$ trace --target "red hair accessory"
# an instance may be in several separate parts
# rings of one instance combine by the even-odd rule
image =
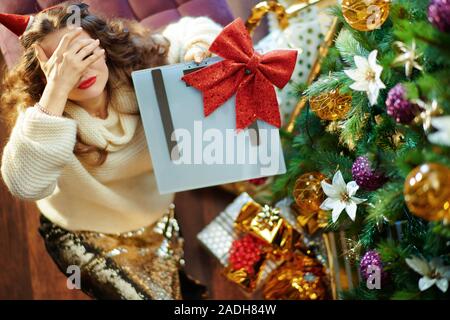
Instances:
[[[274,85],[281,89],[288,83],[296,64],[297,50],[275,50],[262,55],[256,52],[253,47],[251,38],[242,20],[238,18],[224,28],[211,45],[210,51],[225,59],[210,66],[188,74],[182,77],[185,82],[203,92],[204,113],[207,117],[236,93],[236,129],[243,129],[252,124],[255,120],[259,119],[277,127],[281,126],[280,114]]]
[[[7,28],[14,33],[19,37],[26,31],[29,26],[31,22],[31,16],[30,16],[11,14],[0,13],[0,23],[4,25]]]

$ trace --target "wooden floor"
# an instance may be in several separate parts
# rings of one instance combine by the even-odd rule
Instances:
[[[39,214],[34,203],[26,203],[13,198],[9,193],[0,178],[0,299],[89,299],[82,291],[67,289],[65,276],[61,273],[46,252],[43,242],[37,230],[39,225]],[[187,272],[207,285],[212,299],[245,299],[244,295],[232,284],[227,282],[220,273],[219,263],[207,252],[200,245],[196,238],[196,234],[220,212],[226,205],[232,201],[233,196],[215,188],[209,188],[189,192],[179,193],[176,198],[177,215],[185,241],[185,256]],[[7,139],[3,128],[0,124],[0,151]],[[0,53],[0,68],[2,63]]]
[[[67,289],[65,276],[58,269],[46,252],[43,242],[37,231],[39,225],[38,214],[34,204],[17,201],[10,196],[2,183],[0,191],[0,299],[89,299],[80,291]],[[211,299],[241,299],[245,298],[239,290],[234,285],[227,282],[220,273],[220,267],[216,260],[202,247],[196,238],[196,234],[223,209],[234,197],[217,189],[210,188],[189,192],[179,193],[176,198],[177,213],[183,235],[185,239],[185,256],[187,272],[207,285]]]

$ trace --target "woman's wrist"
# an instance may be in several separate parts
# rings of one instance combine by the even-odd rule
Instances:
[[[50,116],[61,117],[61,115],[57,114],[55,114],[50,111],[45,107],[43,107],[39,102],[35,104],[34,107],[40,111],[40,112]]]
[[[73,87],[69,86],[65,84],[54,80],[51,80],[47,82],[45,89],[47,89],[53,93],[62,97],[64,97],[68,96]]]
[[[40,100],[37,105],[40,106],[37,108],[45,113],[56,116],[62,116],[68,97],[68,91],[62,87],[53,82],[48,82],[45,88]]]

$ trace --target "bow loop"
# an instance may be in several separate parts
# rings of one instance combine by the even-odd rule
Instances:
[[[291,78],[291,76],[297,62],[297,51],[291,50],[276,50],[266,53],[263,57],[259,69],[264,76],[274,85],[280,89],[284,88]],[[292,53],[295,52],[295,55]]]
[[[209,50],[225,60],[183,76],[182,80],[203,93],[204,111],[205,116],[209,115],[229,99],[232,95],[236,94],[236,129],[243,129],[250,125],[257,120],[262,120],[276,127],[280,127],[281,121],[274,85],[281,89],[288,83],[297,62],[297,50],[276,50],[263,55],[256,52],[253,48],[251,38],[242,20],[238,18],[223,29],[211,45]]]
[[[210,46],[209,51],[225,59],[232,60],[237,62],[246,63],[251,56],[253,55],[254,51],[251,38],[246,29],[243,21],[239,18],[238,18],[223,29]]]

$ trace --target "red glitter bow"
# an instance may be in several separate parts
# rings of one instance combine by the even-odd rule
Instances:
[[[236,129],[243,129],[252,124],[255,120],[259,119],[279,128],[281,124],[280,114],[277,100],[274,85],[281,89],[287,84],[295,67],[297,56],[297,50],[275,50],[263,55],[256,52],[253,47],[251,38],[242,20],[238,18],[224,28],[211,45],[210,51],[225,59],[202,69],[183,76],[182,80],[199,90],[203,93],[204,113],[207,117],[236,93]]]

